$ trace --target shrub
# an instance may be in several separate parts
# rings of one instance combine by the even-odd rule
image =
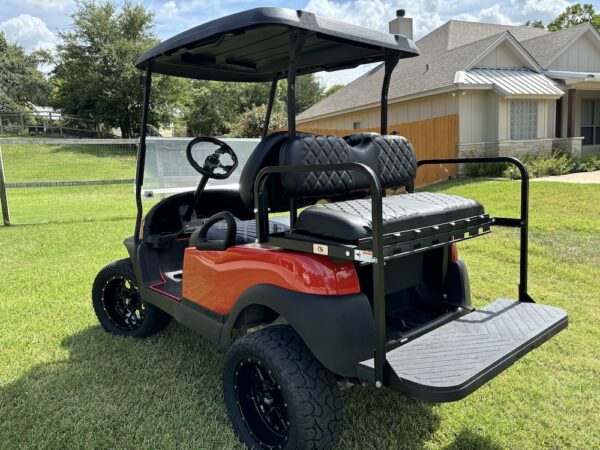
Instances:
[[[574,159],[574,163],[573,172],[588,172],[598,170],[600,170],[600,155],[593,154]]]
[[[471,164],[466,164],[465,167],[466,173],[468,177],[476,177],[495,178],[502,177],[508,167],[508,163],[475,163]]]

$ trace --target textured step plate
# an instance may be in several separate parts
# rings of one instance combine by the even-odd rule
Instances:
[[[520,357],[565,327],[568,322],[567,314],[559,308],[532,303],[524,303],[506,299],[497,299],[494,303],[468,314],[387,353],[387,361],[404,389],[425,398],[438,401],[448,401],[462,398],[490,379]],[[367,367],[373,368],[373,359],[360,363]]]

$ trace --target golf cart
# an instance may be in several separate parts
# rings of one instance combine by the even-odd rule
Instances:
[[[405,137],[387,134],[387,92],[392,71],[400,59],[419,55],[416,46],[407,37],[373,31],[299,11],[275,8],[259,8],[224,17],[191,29],[164,42],[142,55],[135,65],[145,71],[145,92],[136,178],[137,217],[133,236],[124,241],[130,257],[107,266],[99,272],[93,287],[93,305],[102,327],[115,334],[142,338],[162,330],[172,317],[219,346],[226,347],[233,336],[240,336],[228,350],[223,375],[224,398],[233,427],[243,443],[252,448],[329,448],[335,443],[342,425],[340,385],[367,383],[398,390],[435,402],[455,401],[468,395],[568,325],[567,313],[558,308],[536,304],[527,292],[528,175],[523,164],[509,157],[417,161],[414,148]],[[185,153],[190,165],[202,176],[195,190],[166,197],[143,215],[142,190],[145,176],[146,138],[151,81],[153,73],[207,80],[272,83],[262,139],[240,168],[233,146],[211,136],[191,139]],[[344,69],[381,61],[381,133],[359,133],[343,137],[304,133],[296,130],[295,83],[297,75]],[[521,173],[520,218],[491,218],[478,201],[449,194],[414,191],[417,168],[429,164],[501,162],[513,164]],[[469,282],[465,263],[458,258],[456,243],[490,233],[493,225],[520,228],[520,281],[517,300],[498,299],[477,311],[471,304]],[[267,134],[278,81],[287,78],[288,130]],[[238,188],[215,183],[241,169]],[[402,194],[388,195],[403,188]]]

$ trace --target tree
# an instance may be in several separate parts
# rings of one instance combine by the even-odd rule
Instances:
[[[327,97],[331,95],[339,90],[345,86],[344,84],[335,84],[331,86],[324,92],[324,97]]]
[[[542,20],[527,20],[525,24],[526,27],[536,28],[545,29],[545,26]]]
[[[192,85],[190,99],[186,106],[185,116],[188,126],[189,133],[193,135],[223,135],[230,134],[242,137],[259,136],[264,118],[258,123],[257,115],[266,110],[271,83],[241,83],[209,81],[195,81]],[[323,87],[317,78],[313,75],[298,76],[296,89],[297,95],[297,113],[302,112],[325,96]],[[281,80],[278,84],[275,100],[274,111],[270,128],[274,130],[285,127],[285,106],[287,94],[287,80]],[[244,119],[252,120],[253,124],[244,125]],[[283,125],[278,125],[283,120]]]
[[[597,15],[592,4],[584,4],[576,3],[566,8],[565,11],[555,18],[554,21],[550,22],[548,26],[548,30],[553,31],[557,31],[578,25],[589,21],[596,29],[600,29],[600,15]]]
[[[45,106],[48,100],[49,92],[49,84],[46,78],[39,69],[40,64],[47,63],[50,57],[46,52],[38,51],[27,54],[20,45],[9,43],[4,34],[0,31],[0,112],[15,111],[21,111],[29,108],[34,105]]]
[[[71,31],[61,32],[62,43],[58,47],[57,61],[53,72],[54,106],[67,113],[92,120],[98,125],[102,124],[120,128],[123,137],[131,137],[139,133],[143,87],[140,82],[141,72],[132,64],[145,51],[159,42],[153,35],[153,15],[141,5],[126,1],[119,11],[113,1],[97,3],[93,0],[83,0],[76,3],[76,8],[72,15],[73,25]],[[180,97],[185,90],[186,80],[157,76],[153,77],[149,123],[157,126],[170,120],[181,102]]]
[[[261,137],[265,122],[267,107],[266,103],[261,105],[255,106],[241,114],[236,122],[232,123],[230,132],[233,136],[238,137],[254,138]],[[281,107],[273,109],[269,123],[269,133],[283,129],[287,127],[287,116]]]

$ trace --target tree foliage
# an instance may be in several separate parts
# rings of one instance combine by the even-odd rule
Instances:
[[[185,110],[185,119],[188,125],[188,133],[194,135],[211,135],[215,136],[228,135],[243,137],[259,137],[265,117],[259,120],[257,115],[266,111],[270,87],[270,83],[241,83],[209,81],[194,81]],[[325,89],[314,75],[298,76],[296,89],[297,97],[297,112],[300,113],[325,97]],[[287,99],[287,80],[281,80],[278,84],[270,127],[272,131],[286,126],[285,106]],[[245,124],[243,120],[248,120],[252,123]]]
[[[72,16],[73,23],[71,31],[61,32],[62,43],[58,47],[56,65],[53,72],[54,106],[67,113],[92,120],[97,124],[120,128],[123,137],[135,136],[139,130],[143,89],[140,81],[141,72],[134,67],[135,60],[147,49],[157,44],[157,40],[153,35],[153,15],[141,5],[125,2],[120,10],[113,1],[98,3],[92,0],[78,1]],[[180,97],[185,80],[153,76],[149,123],[157,126],[170,120],[180,103]]]
[[[536,28],[545,29],[545,26],[542,20],[527,20],[525,24],[526,27]]]
[[[0,31],[0,112],[13,111],[21,111],[27,109],[33,105],[43,106],[47,104],[49,92],[49,84],[46,78],[39,69],[40,64],[46,63],[49,59],[49,55],[42,51],[37,51],[27,54],[21,45],[9,43],[4,34]]]
[[[600,29],[600,15],[597,15],[592,4],[584,4],[576,3],[568,7],[550,23],[548,25],[548,30],[553,31],[557,31],[578,25],[589,21],[596,29]]]

